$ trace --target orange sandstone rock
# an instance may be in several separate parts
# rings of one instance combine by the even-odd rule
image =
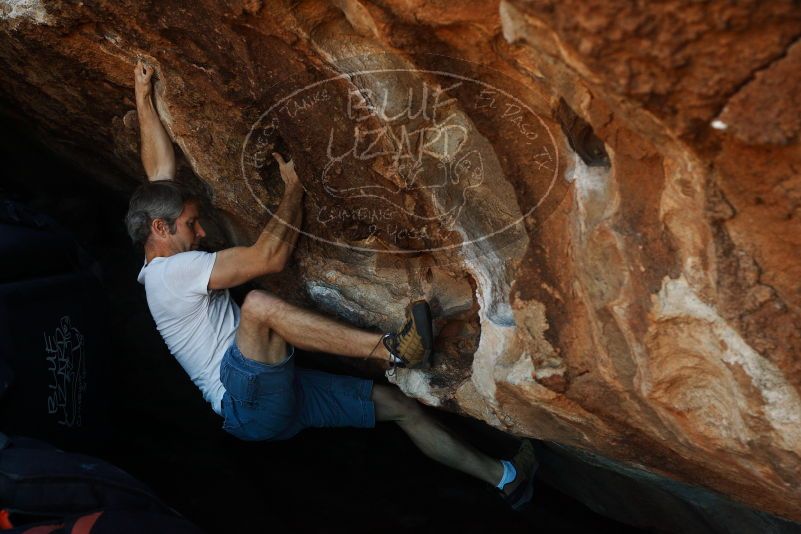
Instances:
[[[681,481],[710,488],[752,506],[801,522],[801,216],[799,15],[792,2],[694,2],[683,0],[656,3],[508,0],[499,2],[304,1],[17,2],[0,0],[0,97],[57,149],[115,188],[130,188],[143,177],[138,158],[131,71],[139,56],[158,67],[157,106],[183,158],[181,175],[206,187],[233,243],[252,240],[280,196],[280,180],[263,155],[277,148],[291,153],[307,190],[304,232],[292,271],[266,285],[363,325],[395,328],[407,301],[424,295],[433,301],[440,335],[432,369],[400,371],[393,378],[406,392],[429,404],[459,411],[511,432],[578,447]]]

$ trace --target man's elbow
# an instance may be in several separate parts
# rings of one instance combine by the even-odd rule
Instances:
[[[292,249],[283,242],[272,236],[269,238],[255,244],[250,249],[258,254],[259,262],[264,274],[273,274],[282,272],[287,264],[292,253]]]
[[[265,265],[265,274],[275,274],[279,273],[283,271],[287,263],[288,259],[285,254],[281,253],[274,254],[270,254],[267,259]]]

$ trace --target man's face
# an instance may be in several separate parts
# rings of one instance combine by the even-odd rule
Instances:
[[[197,201],[189,201],[184,204],[184,208],[180,215],[176,221],[176,232],[168,236],[176,253],[184,252],[197,249],[200,241],[206,234],[199,221],[199,207]]]

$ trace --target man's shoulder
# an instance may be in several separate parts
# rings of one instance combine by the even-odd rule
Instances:
[[[170,256],[160,258],[168,262],[185,261],[196,261],[206,259],[208,259],[216,253],[212,252],[209,252],[197,250],[187,251],[174,254]]]
[[[154,278],[155,285],[168,287],[171,292],[181,297],[189,297],[206,296],[208,292],[207,286],[215,261],[215,253],[202,251],[189,251],[178,253],[162,259],[156,267],[158,273]]]
[[[147,268],[154,267],[155,269],[161,269],[172,270],[193,265],[203,265],[213,261],[213,257],[215,253],[202,251],[186,251],[167,256],[160,256],[153,259],[147,266]]]

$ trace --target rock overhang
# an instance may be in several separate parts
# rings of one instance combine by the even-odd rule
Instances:
[[[797,20],[782,3],[767,11],[715,2],[709,15],[679,1],[638,10],[555,2],[473,2],[447,9],[439,3],[304,2],[159,3],[147,9],[135,3],[0,2],[2,97],[42,131],[57,151],[69,153],[110,185],[128,189],[140,178],[130,72],[138,56],[158,66],[157,105],[183,157],[182,176],[194,176],[209,192],[232,242],[252,240],[280,195],[280,179],[260,155],[276,146],[294,155],[307,192],[305,230],[291,272],[267,285],[364,325],[394,328],[407,301],[423,295],[435,301],[441,342],[431,370],[398,372],[394,381],[425,402],[469,414],[506,430],[587,449],[688,482],[707,486],[751,505],[798,520],[800,443],[797,431],[801,359],[797,198],[799,162],[795,117],[782,122],[748,121],[748,113],[792,113]],[[291,93],[312,86],[282,112],[271,138],[269,108]]]

